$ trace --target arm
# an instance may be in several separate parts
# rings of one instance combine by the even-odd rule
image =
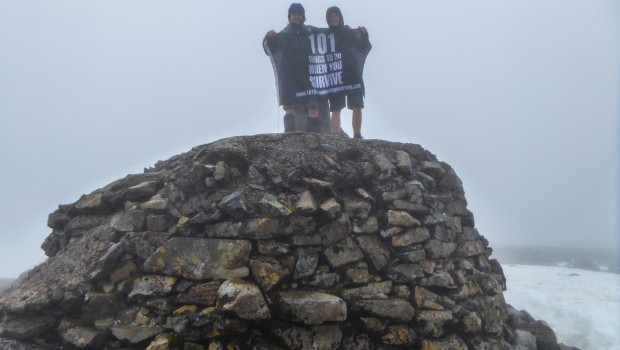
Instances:
[[[267,48],[272,52],[276,52],[279,50],[279,46],[277,41],[277,37],[278,35],[274,30],[270,30],[265,36],[263,40],[263,48],[265,52],[265,54],[269,55]]]

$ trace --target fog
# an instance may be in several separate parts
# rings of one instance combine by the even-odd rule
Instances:
[[[366,138],[419,144],[453,167],[463,182],[470,210],[474,213],[478,230],[494,245],[592,247],[618,250],[619,222],[618,218],[620,55],[620,2],[613,0],[584,1],[579,0],[437,1],[393,1],[388,4],[366,1],[315,1],[304,3],[308,25],[325,26],[325,10],[334,4],[341,8],[346,25],[367,27],[373,47],[365,66],[366,97],[362,132]],[[46,225],[47,217],[59,204],[70,203],[112,181],[201,144],[232,136],[282,132],[282,109],[278,108],[272,67],[260,44],[268,29],[281,30],[286,24],[289,1],[251,2],[110,0],[105,2],[0,0],[0,183],[3,188],[0,215],[0,277],[14,277],[46,259],[39,246],[51,231]],[[350,111],[343,111],[343,128],[351,134]]]

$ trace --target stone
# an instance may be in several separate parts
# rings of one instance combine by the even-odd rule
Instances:
[[[413,175],[413,171],[411,159],[410,155],[407,152],[399,150],[395,152],[396,163],[396,167],[398,171],[402,174],[406,176],[410,176]]]
[[[387,328],[382,336],[383,343],[396,346],[412,346],[416,344],[417,338],[416,332],[413,328],[403,325],[395,325],[387,327]]]
[[[259,240],[257,243],[257,247],[258,253],[262,255],[273,256],[280,256],[288,254],[291,252],[291,245],[287,243],[274,240]]]
[[[125,191],[123,196],[124,200],[134,201],[150,197],[156,194],[157,191],[160,184],[156,181],[144,181],[139,184],[129,187]]]
[[[364,256],[364,254],[355,241],[351,237],[347,237],[347,238],[337,243],[332,246],[325,248],[324,254],[328,261],[330,265],[334,268],[353,262],[361,260]]]
[[[353,310],[375,316],[390,319],[399,322],[407,322],[413,319],[415,314],[415,310],[411,304],[407,300],[397,299],[391,299],[387,300],[358,300],[353,302]]]
[[[159,327],[139,326],[116,326],[111,328],[112,334],[118,339],[127,341],[132,344],[137,344],[149,339],[153,338],[163,330]]]
[[[362,200],[355,198],[345,198],[344,203],[344,211],[352,218],[360,219],[364,220],[368,218],[368,215],[373,205],[367,201]]]
[[[151,272],[160,271],[164,274],[191,279],[202,280],[214,278],[219,268],[231,270],[247,266],[251,249],[251,242],[242,240],[208,239],[173,237],[148,258],[144,263],[144,269]]]
[[[453,242],[445,242],[435,239],[431,239],[425,243],[424,247],[429,258],[434,259],[447,258],[457,249],[457,244]]]
[[[156,297],[169,295],[177,281],[177,279],[173,277],[154,275],[149,275],[138,278],[134,281],[132,289],[128,296],[129,300],[139,297]]]
[[[83,195],[76,203],[73,207],[73,211],[77,213],[98,213],[103,212],[107,210],[106,206],[103,200],[102,201],[103,194],[102,192],[98,192],[87,195]]]
[[[457,255],[458,254],[465,257],[470,257],[483,254],[485,250],[483,243],[479,241],[465,241],[458,245],[457,251]]]
[[[167,198],[163,198],[156,196],[150,200],[145,202],[140,205],[140,208],[148,212],[162,212],[168,209],[169,205],[169,199]]]
[[[297,248],[296,253],[297,259],[295,265],[293,278],[296,279],[307,277],[313,275],[316,269],[319,259],[319,255],[316,249],[310,248]]]
[[[446,323],[453,319],[452,313],[449,311],[443,311],[433,310],[431,311],[425,310],[417,312],[416,321],[422,325],[418,330],[420,335],[426,337],[438,338],[444,335],[445,331],[444,327]]]
[[[460,338],[456,336],[451,336],[447,338],[439,340],[426,339],[422,339],[420,343],[420,350],[443,350],[447,349],[454,350],[467,350],[469,349],[466,343]]]
[[[112,217],[110,221],[110,225],[114,230],[123,232],[138,231],[143,231],[146,227],[146,219],[147,213],[141,210],[131,210],[127,212],[123,212],[116,214]]]
[[[306,327],[300,327],[294,326],[281,329],[276,329],[275,332],[282,342],[290,349],[304,349],[325,350],[338,349],[342,339],[342,332],[338,325],[318,325],[320,326]]]
[[[369,217],[365,220],[357,220],[353,226],[353,232],[357,234],[369,234],[377,232],[379,229],[379,225],[376,217],[370,216],[372,217]]]
[[[416,286],[414,289],[414,295],[415,303],[417,308],[423,310],[444,310],[443,306],[440,305],[441,300],[440,296],[422,287]]]
[[[452,230],[446,228],[446,227],[442,225],[438,225],[434,227],[433,233],[433,237],[441,241],[448,242],[453,242],[456,236],[456,232]]]
[[[12,338],[18,340],[23,340],[38,336],[39,335],[56,326],[56,320],[52,317],[42,315],[44,316],[40,316],[17,318],[0,324],[0,336]]]
[[[242,319],[249,320],[259,320],[271,318],[271,314],[264,298],[257,285],[250,282],[238,280],[227,280],[218,288],[218,297],[216,305],[217,310],[224,312],[229,312]]]
[[[154,232],[145,231],[141,232],[128,232],[123,238],[124,245],[123,246],[126,252],[137,256],[142,259],[146,259],[158,250],[172,235],[172,234],[164,232]]]
[[[276,217],[280,217],[292,215],[292,211],[278,199],[275,195],[269,193],[265,193],[258,203],[259,211],[261,216]]]
[[[393,171],[396,169],[395,165],[383,154],[379,153],[373,156],[373,163],[378,167],[380,171],[384,173],[388,172],[388,173]]]
[[[257,283],[264,291],[268,292],[280,283],[284,279],[290,275],[288,270],[277,260],[271,257],[260,257],[249,261],[250,270]]]
[[[345,301],[338,297],[330,294],[306,291],[284,291],[278,294],[277,301],[278,308],[282,314],[279,316],[288,321],[299,322],[309,325],[319,325],[328,322],[337,322],[346,320],[347,314],[347,305]]]
[[[424,277],[424,273],[422,269],[419,265],[415,264],[402,264],[391,267],[387,274],[389,279],[395,282],[402,283],[408,283],[413,281],[418,278]]]
[[[77,327],[73,328],[70,328],[60,333],[64,341],[69,344],[73,347],[77,349],[97,349],[102,348],[108,337],[106,332],[86,327]]]
[[[323,212],[327,213],[327,214],[330,219],[334,219],[340,215],[341,211],[341,205],[337,202],[335,198],[331,197],[321,203],[320,208]]]
[[[349,236],[351,230],[350,223],[347,216],[341,216],[341,217],[322,227],[319,232],[321,233],[322,244],[326,246],[330,246],[343,239]]]
[[[421,161],[420,164],[421,171],[437,180],[441,179],[445,173],[445,171],[439,162],[429,161]]]
[[[242,191],[238,191],[230,194],[222,199],[218,205],[223,211],[232,217],[236,219],[240,219],[248,215],[248,210],[246,202],[245,196]]]
[[[424,227],[419,227],[414,229],[409,229],[404,233],[391,236],[391,242],[392,246],[397,247],[405,247],[424,242],[430,238],[430,234],[428,229]]]
[[[304,191],[300,196],[299,201],[295,204],[295,208],[298,213],[304,214],[310,214],[314,212],[319,208],[315,200],[310,191]]]
[[[419,226],[420,222],[414,218],[408,213],[404,211],[400,211],[388,210],[388,225],[402,227],[406,227]]]
[[[342,298],[348,301],[352,300],[371,299],[387,299],[389,293],[391,293],[393,286],[391,281],[387,281],[385,282],[371,283],[361,287],[346,289],[342,290],[341,295]]]
[[[392,259],[390,251],[384,243],[380,239],[377,235],[365,235],[356,237],[357,242],[359,243],[359,247],[370,260],[373,266],[376,270],[380,270],[389,263]]]
[[[410,250],[402,252],[398,254],[398,259],[403,262],[414,263],[416,263],[422,261],[426,258],[426,253],[424,249],[412,249],[414,250]]]
[[[217,298],[217,292],[221,284],[218,280],[209,282],[193,285],[188,290],[181,294],[176,297],[176,302],[183,304],[196,304],[201,305],[214,306]]]
[[[116,293],[103,293],[89,292],[84,297],[84,304],[82,308],[83,318],[87,323],[93,323],[99,320],[117,316],[117,314],[127,307],[125,303],[124,303],[120,294]]]
[[[146,218],[146,231],[164,232],[168,230],[169,226],[169,217],[166,215],[149,214]]]

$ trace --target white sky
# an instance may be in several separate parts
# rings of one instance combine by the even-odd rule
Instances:
[[[399,1],[382,2],[314,0],[305,4],[307,24],[325,26],[325,9],[336,4],[342,9],[346,25],[368,27],[373,48],[365,65],[366,99],[363,130],[364,137],[420,144],[455,168],[462,181],[479,230],[492,244],[587,246],[618,248],[618,152],[620,77],[620,2],[615,0]],[[99,1],[56,1],[0,0],[0,207],[0,277],[14,277],[46,258],[39,247],[51,230],[46,227],[47,216],[60,204],[69,203],[107,183],[201,144],[232,136],[282,132],[282,111],[277,106],[272,67],[260,43],[267,30],[284,28],[289,1]],[[345,130],[351,134],[349,111],[342,113]]]

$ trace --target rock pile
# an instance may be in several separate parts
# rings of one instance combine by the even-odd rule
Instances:
[[[127,176],[89,194],[49,215],[48,224],[53,230],[42,246],[49,259],[0,296],[0,348],[7,349],[370,349],[559,349],[553,331],[545,324],[507,306],[502,295],[506,283],[500,264],[492,258],[488,242],[476,229],[464,195],[463,186],[452,168],[418,145],[372,140],[354,140],[315,134],[280,134],[229,138],[196,148],[158,164],[141,174]]]

